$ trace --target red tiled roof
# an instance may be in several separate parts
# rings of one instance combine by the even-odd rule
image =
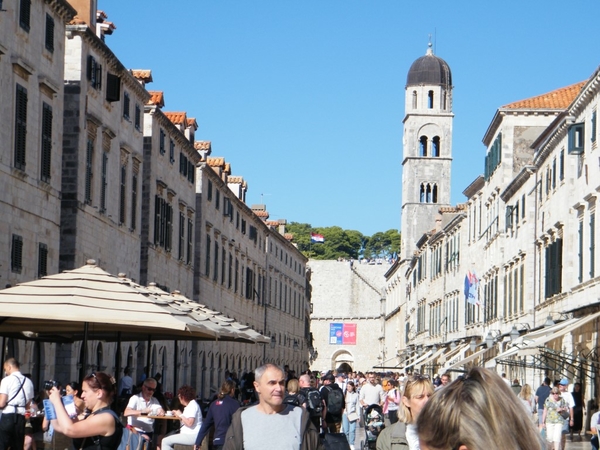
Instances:
[[[266,225],[270,226],[277,227],[279,226],[279,222],[276,220],[269,220],[265,221]]]
[[[511,103],[503,106],[502,108],[511,109],[566,109],[576,97],[587,80],[552,91],[548,93]]]
[[[185,112],[164,112],[165,116],[174,124],[176,125],[185,124],[187,119],[186,114]]]
[[[163,91],[147,91],[150,93],[151,97],[147,104],[157,105],[160,108],[164,107],[164,95]]]
[[[194,127],[195,131],[196,130],[198,129],[198,125],[196,119],[194,118],[188,118],[186,123],[187,127]]]
[[[263,210],[257,210],[253,211],[255,214],[257,216],[261,218],[267,218],[269,217],[269,213],[267,211]]]
[[[286,240],[291,241],[293,240],[294,236],[292,233],[284,233],[284,235],[283,235]]]
[[[197,150],[210,150],[211,148],[211,141],[195,141],[194,144],[194,148]]]
[[[145,69],[143,70],[139,69],[133,69],[130,71],[133,76],[133,77],[146,83],[149,83],[153,81],[152,79],[152,75],[151,70]]]
[[[228,183],[235,184],[239,184],[243,183],[243,177],[239,176],[229,176],[228,179]]]
[[[208,157],[207,160],[207,165],[211,167],[220,167],[224,165],[225,161],[224,157]]]

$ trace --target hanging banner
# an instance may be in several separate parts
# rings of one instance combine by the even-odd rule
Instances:
[[[330,323],[330,334],[329,343],[332,345],[356,345],[356,324]]]

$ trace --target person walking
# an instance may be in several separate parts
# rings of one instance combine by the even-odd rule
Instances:
[[[553,387],[549,396],[545,402],[541,429],[546,428],[546,439],[553,450],[561,450],[562,433],[565,422],[569,420],[570,414],[570,409],[566,400],[561,397],[561,392],[558,387]]]
[[[355,389],[355,385],[353,381],[348,381],[346,386],[345,405],[344,411],[342,417],[342,429],[348,441],[351,450],[355,449],[354,445],[356,434],[356,427],[359,420],[358,409],[358,394]]]
[[[3,368],[6,375],[0,383],[0,408],[2,412],[0,419],[0,450],[6,450],[10,447],[13,450],[23,450],[25,434],[25,427],[26,423],[25,414],[30,407],[31,402],[34,397],[34,391],[33,384],[30,379],[24,376],[20,371],[20,366],[18,362],[15,358],[8,358],[4,363]]]
[[[216,400],[210,404],[206,417],[203,421],[195,442],[194,450],[199,450],[203,440],[208,434],[212,426],[214,426],[213,442],[212,450],[221,450],[225,442],[225,436],[230,425],[234,413],[239,409],[240,405],[238,401],[234,398],[236,387],[236,383],[231,379],[223,381]]]

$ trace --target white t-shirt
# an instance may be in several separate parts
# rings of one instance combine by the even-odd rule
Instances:
[[[419,438],[416,425],[412,424],[406,424],[406,437],[410,450],[420,450]]]
[[[598,431],[599,426],[598,425],[598,421],[600,417],[600,410],[592,415],[590,422],[590,428],[595,428],[597,433]]]
[[[561,393],[561,397],[567,402],[570,408],[574,408],[575,406],[575,402],[573,397],[571,393],[567,391]]]
[[[19,371],[15,371],[10,375],[2,379],[0,383],[0,394],[6,394],[8,403],[2,412],[5,414],[17,413],[23,415],[25,414],[25,406],[34,398],[34,390],[32,381],[22,375]]]
[[[194,422],[191,427],[183,425],[180,430],[180,434],[198,434],[202,423],[202,417],[200,408],[198,404],[195,400],[191,400],[185,408],[182,414],[183,417],[188,418],[193,417],[195,418]]]
[[[158,410],[161,407],[159,401],[153,397],[147,402],[146,402],[141,393],[131,397],[128,402],[127,407],[136,410],[141,411],[147,408],[156,409]],[[128,416],[127,419],[128,425],[132,426],[140,431],[149,432],[153,432],[153,427],[154,419],[151,419],[145,416]]]

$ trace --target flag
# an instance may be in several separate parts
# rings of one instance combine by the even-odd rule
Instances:
[[[311,234],[311,243],[324,243],[325,241],[324,236],[320,234],[312,233]]]
[[[474,272],[469,271],[465,277],[464,290],[465,298],[467,303],[474,304],[480,307],[479,294],[478,290],[479,288],[479,280]]]

